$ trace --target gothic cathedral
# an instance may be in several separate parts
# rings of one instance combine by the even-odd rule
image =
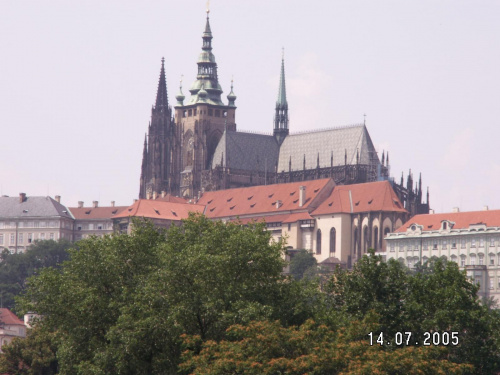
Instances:
[[[212,34],[207,10],[206,26],[202,36],[202,50],[198,59],[197,78],[189,90],[190,96],[186,103],[181,84],[173,114],[168,102],[164,58],[162,62],[156,100],[152,108],[151,121],[145,138],[141,173],[139,198],[143,199],[164,193],[193,199],[206,191],[325,178],[333,178],[336,184],[350,184],[390,179],[395,191],[411,215],[428,212],[429,204],[428,191],[426,203],[422,203],[422,179],[414,187],[413,176],[409,173],[406,186],[396,183],[389,175],[389,155],[382,154],[380,161],[365,124],[294,134],[289,134],[288,105],[286,94],[284,58],[282,58],[278,94],[275,110],[273,135],[267,135],[236,131],[236,99],[231,82],[231,90],[227,97],[228,103],[224,104],[221,98],[223,91],[218,81],[217,66],[212,50]]]

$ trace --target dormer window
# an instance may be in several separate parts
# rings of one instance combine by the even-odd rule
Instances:
[[[448,227],[448,224],[445,220],[445,222],[443,222],[443,228],[445,231]]]

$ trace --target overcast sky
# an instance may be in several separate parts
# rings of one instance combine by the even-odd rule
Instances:
[[[389,1],[357,0],[335,1],[258,0],[251,1],[213,0],[209,6],[214,49],[225,102],[233,75],[237,108],[236,119],[238,130],[271,132],[279,77],[281,50],[285,47],[285,63],[291,132],[361,123],[366,112],[366,124],[380,157],[383,149],[390,152],[391,173],[397,180],[411,168],[416,182],[421,171],[424,187],[430,186],[430,205],[438,212],[449,212],[454,206],[463,210],[480,210],[485,205],[500,210],[500,1]],[[169,101],[174,106],[180,78],[184,74],[184,94],[196,78],[196,61],[200,51],[205,20],[206,2],[201,0],[164,1],[4,1],[0,2],[0,194],[61,195],[63,204],[74,207],[80,199],[88,206],[94,199],[105,205],[114,200],[120,205],[129,205],[138,195],[143,142],[156,93],[162,55],[165,59]]]

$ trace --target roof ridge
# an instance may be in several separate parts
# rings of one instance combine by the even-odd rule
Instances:
[[[336,130],[349,129],[359,127],[364,127],[365,125],[361,123],[359,124],[354,124],[342,126],[335,126],[322,128],[310,130],[300,131],[289,134],[292,135],[297,135],[309,133],[314,133],[323,132],[331,130]]]

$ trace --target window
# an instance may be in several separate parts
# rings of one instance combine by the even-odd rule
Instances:
[[[3,229],[4,227],[4,222],[0,221],[0,229]]]
[[[495,278],[491,277],[489,279],[489,288],[490,290],[494,289],[494,279]]]
[[[473,253],[471,256],[470,254],[470,264],[472,265],[476,265],[476,257]]]
[[[46,222],[45,221],[41,221],[40,223],[40,227],[45,228],[46,226]]]
[[[10,237],[10,244],[13,245],[15,244],[15,234],[11,234]]]
[[[461,256],[460,265],[461,267],[465,267],[465,264],[466,260],[465,256]]]
[[[45,240],[45,233],[40,233],[40,238],[41,240]]]
[[[321,254],[321,230],[319,229],[317,230],[316,243],[316,253],[317,255]]]
[[[28,243],[32,243],[32,238],[33,240],[32,234],[33,233],[28,233]]]
[[[437,250],[438,249],[438,245],[437,240],[433,240],[433,250]]]
[[[461,241],[461,248],[464,249],[466,248],[466,240],[465,238],[461,238],[460,243]]]
[[[413,250],[412,246],[412,242],[410,240],[408,243],[407,249],[408,251],[412,251]]]
[[[23,233],[18,233],[18,242],[19,244],[23,244],[24,237],[23,239]]]
[[[476,240],[477,239],[473,238],[471,240],[471,247],[474,248],[476,247]]]
[[[495,237],[490,237],[489,246],[491,247],[495,247]]]
[[[35,221],[34,224],[34,228],[38,228],[40,225],[41,224],[37,221]]]
[[[407,264],[408,268],[413,268],[413,259],[411,258],[407,258]]]
[[[443,222],[443,229],[446,230],[447,228],[447,222]]]
[[[390,241],[390,252],[395,252],[395,243],[394,241]]]
[[[331,228],[330,233],[330,257],[334,256],[336,249],[336,232],[335,228]]]
[[[452,255],[451,257],[451,261],[458,264],[458,260],[456,255]]]
[[[457,248],[457,244],[456,239],[452,239],[451,243],[451,247],[452,249],[456,249]]]
[[[479,265],[484,265],[484,255],[479,255]]]
[[[447,240],[443,240],[442,243],[442,249],[447,249]]]
[[[49,238],[51,239],[49,240],[54,240],[54,233],[50,233]]]
[[[374,230],[374,238],[373,247],[376,251],[378,248],[378,227],[375,227]]]
[[[292,230],[291,229],[291,223],[288,223],[288,231]]]
[[[4,235],[2,234],[0,234],[0,245],[3,245],[4,241]]]
[[[422,244],[423,250],[428,250],[428,241],[424,240]]]
[[[479,247],[484,247],[484,242],[485,244],[484,238],[480,238],[479,243]]]

